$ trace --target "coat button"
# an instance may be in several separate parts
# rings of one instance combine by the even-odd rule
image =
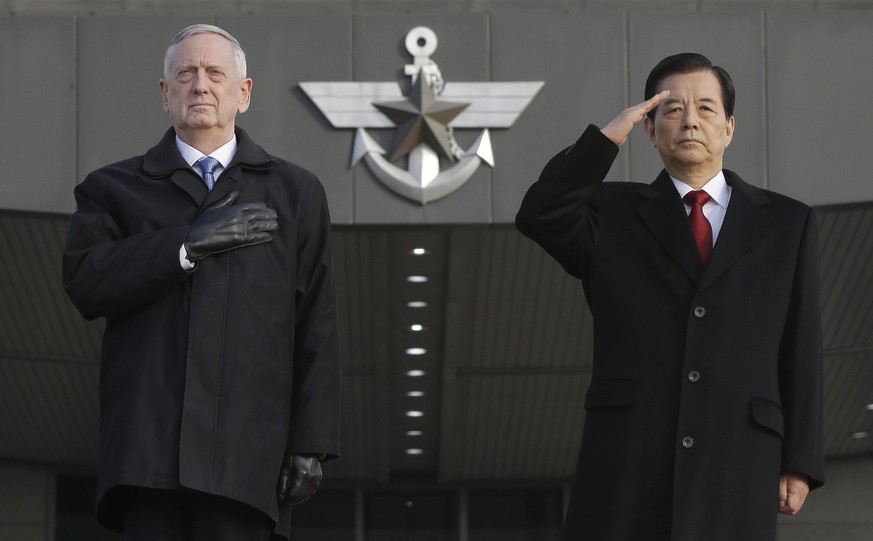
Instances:
[[[698,306],[694,308],[693,313],[696,318],[702,318],[705,316],[706,312],[705,308],[702,306]]]
[[[695,383],[699,381],[700,379],[700,374],[697,370],[693,370],[689,372],[687,377],[690,382]]]
[[[694,443],[694,439],[689,436],[685,436],[687,437],[683,437],[682,442],[681,441],[683,447],[687,449],[693,447]]]

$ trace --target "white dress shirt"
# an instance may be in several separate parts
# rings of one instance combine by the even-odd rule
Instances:
[[[232,139],[208,155],[219,161],[219,164],[214,171],[214,177],[217,183],[220,176],[232,160],[237,150],[237,141],[234,135]],[[202,152],[182,141],[177,134],[176,139],[176,145],[183,158],[202,179],[202,175],[200,168],[195,166],[196,162],[205,156]],[[187,253],[183,244],[179,252],[180,265],[186,270],[193,270],[195,265],[187,259]]]
[[[731,188],[727,183],[722,170],[717,175],[708,181],[701,189],[710,195],[711,199],[703,206],[703,211],[704,215],[710,223],[712,230],[713,246],[716,242],[722,226],[731,195]],[[671,180],[679,193],[681,199],[689,192],[693,190],[690,186],[679,180],[671,176]],[[685,205],[686,214],[690,214],[691,210],[691,206],[686,203]]]
[[[237,142],[235,136],[232,139],[208,155],[218,161],[219,165],[214,172],[214,177],[217,183],[220,175],[231,161],[237,150]],[[205,156],[202,152],[184,142],[176,135],[176,145],[183,158],[202,179],[202,174],[199,168],[195,166],[196,162]]]

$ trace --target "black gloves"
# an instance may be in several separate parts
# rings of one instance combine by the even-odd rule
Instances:
[[[277,491],[279,504],[289,504],[293,505],[304,502],[316,492],[322,479],[322,471],[319,457],[312,455],[304,455],[288,454],[283,461],[278,482]]]
[[[190,226],[184,242],[188,260],[194,262],[212,254],[246,246],[254,245],[271,241],[273,236],[267,232],[278,229],[277,213],[261,202],[257,202],[233,205],[240,192],[234,191],[202,212]]]

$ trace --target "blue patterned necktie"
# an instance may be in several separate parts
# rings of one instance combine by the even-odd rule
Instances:
[[[203,181],[206,183],[208,190],[212,190],[215,183],[214,172],[220,164],[216,159],[209,156],[206,156],[195,162],[202,174]]]

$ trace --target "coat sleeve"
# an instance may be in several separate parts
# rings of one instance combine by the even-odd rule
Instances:
[[[787,319],[780,347],[780,390],[784,419],[784,430],[782,471],[808,475],[810,488],[817,488],[824,483],[823,420],[822,391],[823,383],[819,288],[817,223],[814,211],[809,209],[799,250]]]
[[[63,258],[62,273],[64,287],[72,302],[86,319],[121,315],[145,305],[169,293],[189,276],[181,266],[178,254],[186,233],[187,227],[174,227],[152,231],[128,233],[120,215],[124,209],[113,208],[112,198],[96,173],[92,174],[74,190],[77,208],[70,221]]]
[[[308,197],[302,198],[298,234],[298,252],[292,401],[288,451],[292,453],[324,455],[328,458],[336,458],[339,454],[341,367],[335,275],[332,253],[331,222],[324,190],[316,178],[308,187]]]
[[[535,241],[563,266],[572,275],[581,279],[586,266],[585,255],[598,236],[600,208],[598,195],[600,187],[618,152],[618,147],[591,124],[575,144],[559,153],[548,162],[537,181],[529,189],[516,216],[516,227],[521,233]]]

